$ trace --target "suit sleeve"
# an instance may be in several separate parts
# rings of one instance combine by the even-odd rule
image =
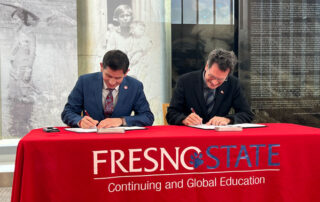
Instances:
[[[235,111],[235,114],[231,115],[227,115],[226,117],[230,119],[232,124],[246,123],[250,123],[253,120],[254,116],[241,88],[239,81],[237,81],[236,89],[232,99],[233,101],[233,107]]]
[[[68,100],[61,115],[62,121],[69,126],[74,127],[78,127],[78,122],[82,119],[81,114],[81,113],[83,109],[83,98],[84,100],[83,93],[83,83],[81,77],[80,77],[77,82],[75,86],[68,97]]]
[[[179,79],[178,81],[171,100],[170,105],[168,108],[167,114],[166,116],[167,122],[171,125],[183,125],[182,122],[187,116],[184,111],[185,111],[186,106],[185,95],[185,90],[182,79]]]
[[[128,116],[124,117],[128,126],[150,126],[152,125],[154,120],[154,116],[150,109],[149,104],[144,93],[143,89],[143,85],[144,84],[140,83],[138,84],[138,88],[135,100],[133,106],[134,116]]]

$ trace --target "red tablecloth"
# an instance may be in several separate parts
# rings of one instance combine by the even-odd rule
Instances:
[[[240,132],[219,132],[192,128],[181,126],[156,126],[150,127],[146,130],[128,131],[124,134],[115,134],[77,133],[65,131],[62,127],[60,133],[45,133],[40,129],[33,130],[22,139],[18,145],[12,195],[12,202],[58,202],[143,201],[230,201],[261,202],[286,201],[290,202],[299,201],[320,202],[320,129],[291,124],[267,124],[266,128],[259,128],[245,129]]]

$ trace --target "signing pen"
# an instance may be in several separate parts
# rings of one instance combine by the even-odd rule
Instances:
[[[91,118],[92,117],[88,114],[87,110],[84,110],[85,115]],[[100,122],[99,122],[95,125],[98,126]]]
[[[90,117],[90,116],[87,111],[88,110],[84,110],[85,114],[85,115]]]
[[[192,113],[196,113],[194,109],[191,107],[190,109]]]

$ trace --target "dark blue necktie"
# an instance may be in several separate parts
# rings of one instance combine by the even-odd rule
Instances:
[[[209,114],[212,110],[214,105],[214,101],[216,100],[214,100],[215,94],[214,96],[215,90],[210,90],[208,93],[206,100],[207,113]]]

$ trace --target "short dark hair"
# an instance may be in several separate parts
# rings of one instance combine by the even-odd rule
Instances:
[[[113,70],[123,70],[124,74],[127,73],[129,65],[129,60],[126,54],[119,50],[111,50],[106,53],[105,54],[103,58],[103,68],[105,69],[108,67],[112,69]]]
[[[223,49],[215,49],[209,53],[207,61],[208,67],[209,69],[215,63],[217,63],[219,65],[219,69],[224,72],[230,69],[229,75],[232,71],[233,73],[234,68],[237,63],[237,58],[234,53],[233,51],[227,51]]]

